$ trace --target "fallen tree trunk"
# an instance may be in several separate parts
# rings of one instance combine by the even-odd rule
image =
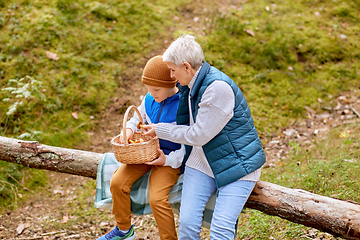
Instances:
[[[255,209],[270,215],[277,216],[290,221],[310,227],[315,228],[333,235],[347,239],[360,239],[360,203],[336,199],[318,195],[299,189],[291,189],[267,182],[259,181],[256,185],[245,206],[249,208]]]
[[[258,210],[270,215],[274,215],[293,222],[318,229],[324,232],[347,239],[360,239],[360,204],[353,202],[326,197],[318,195],[299,189],[292,189],[261,181],[259,181],[256,185],[249,199],[246,204],[246,207]],[[43,169],[83,176],[95,179],[99,161],[101,160],[102,154],[64,148],[55,147],[43,145],[37,142],[31,142],[2,137],[0,137],[0,160],[11,162],[27,166],[32,168]]]
[[[64,173],[83,176],[95,179],[96,177],[97,167],[103,154],[71,149],[43,145],[37,142],[23,141],[15,139],[3,137],[0,137],[0,160],[20,164],[32,168],[49,170]]]

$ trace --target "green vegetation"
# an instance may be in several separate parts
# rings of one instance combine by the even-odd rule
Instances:
[[[202,43],[205,47],[207,60],[212,64],[223,70],[238,83],[243,90],[253,112],[257,128],[263,133],[273,133],[286,126],[295,118],[304,117],[304,106],[317,107],[317,98],[321,98],[325,101],[341,92],[359,88],[360,62],[359,40],[360,34],[359,17],[359,3],[339,1],[300,1],[295,2],[285,1],[271,3],[270,1],[248,1],[240,8],[233,8],[222,17],[215,17],[207,35],[202,39]]]
[[[0,91],[0,98],[9,100],[0,105],[0,130],[5,136],[17,137],[25,132],[41,131],[41,141],[48,144],[58,146],[72,146],[86,137],[84,130],[91,128],[97,123],[89,116],[98,116],[106,107],[110,99],[117,89],[122,87],[120,77],[127,79],[137,72],[130,66],[141,66],[154,49],[158,47],[166,34],[166,26],[170,21],[163,17],[155,7],[140,1],[128,2],[107,2],[58,0],[44,3],[35,1],[12,1],[3,5],[0,17],[1,45],[0,61],[1,66],[0,77],[0,87],[5,88],[12,87],[13,83],[27,76],[34,78],[41,84],[41,88],[37,89],[43,97],[30,95],[26,98],[27,104],[18,105],[16,111],[8,111],[18,100],[11,91]],[[77,112],[78,120],[72,117],[71,112]]]
[[[290,188],[303,189],[313,193],[325,196],[357,202],[360,202],[360,198],[358,191],[360,185],[358,178],[360,155],[360,130],[355,123],[350,125],[334,129],[323,139],[315,140],[311,148],[298,146],[293,142],[293,152],[289,155],[287,160],[282,162],[277,168],[265,168],[262,172],[261,180],[273,183]],[[306,236],[308,228],[289,222],[278,217],[268,216],[255,210],[247,209],[244,215],[240,215],[240,239],[253,237],[253,239],[281,239],[309,239]],[[325,233],[315,232],[316,236],[319,237]],[[350,132],[349,136],[345,134]]]
[[[82,142],[84,147],[89,141],[88,132],[95,128],[110,100],[119,93],[126,94],[125,84],[129,81],[138,80],[143,66],[147,58],[159,51],[164,39],[168,38],[167,28],[170,24],[169,15],[161,14],[161,8],[146,1],[120,2],[111,2],[56,0],[43,2],[23,0],[0,1],[0,134],[4,136],[38,141],[44,144],[62,147],[73,147]],[[0,185],[1,199],[14,195],[13,189],[19,186],[9,186],[6,180],[9,169],[15,169],[16,175],[10,175],[18,182],[30,171],[23,167],[0,162],[0,168],[4,175],[4,186]],[[12,206],[16,205],[17,201],[11,201]],[[76,112],[76,118],[71,114]]]
[[[358,178],[357,174],[360,169],[358,162],[360,159],[360,142],[358,138],[360,133],[360,129],[354,124],[344,129],[333,129],[326,139],[320,140],[315,140],[314,146],[310,149],[300,147],[292,153],[291,160],[282,163],[275,171],[271,170],[265,170],[265,180],[274,183],[292,188],[301,188],[325,196],[355,201],[360,203],[360,198],[358,191],[360,184],[357,180]],[[351,135],[348,137],[342,137],[342,133],[351,130]]]
[[[0,135],[39,141],[45,144],[62,147],[77,147],[81,141],[85,146],[90,141],[87,133],[96,127],[111,99],[129,94],[127,86],[131,81],[138,80],[146,60],[156,54],[160,54],[171,41],[180,34],[192,31],[204,49],[206,60],[212,65],[222,70],[236,81],[243,91],[250,105],[259,133],[265,144],[267,137],[278,133],[296,119],[306,117],[305,105],[320,111],[319,97],[325,104],[342,92],[360,90],[360,37],[360,1],[327,0],[277,1],[254,0],[225,3],[221,6],[209,0],[198,1],[126,1],[56,0],[44,1],[22,0],[0,1]],[[263,169],[262,180],[288,187],[299,188],[318,194],[360,202],[358,194],[359,184],[355,176],[359,169],[359,129],[352,124],[352,134],[347,138],[338,138],[343,128],[332,130],[328,139],[314,141],[314,147],[309,150],[292,143],[294,151],[279,167]],[[301,239],[308,228],[251,210],[246,210],[240,221],[239,237],[243,239]],[[46,175],[41,171],[6,163],[0,161],[0,201],[2,206],[15,207],[20,194],[35,190],[34,185],[46,185]],[[89,201],[93,192],[78,193],[79,211],[70,214],[81,217],[86,209],[87,214],[96,214]],[[94,189],[94,182],[90,180],[85,189]],[[200,17],[198,22],[191,21],[195,17]],[[189,24],[195,25],[192,29],[187,28]],[[77,119],[72,116],[76,111]]]
[[[0,162],[0,197],[1,201],[0,210],[3,211],[4,207],[15,207],[22,198],[26,198],[27,194],[34,194],[38,191],[40,191],[46,186],[48,178],[45,172],[34,169],[25,168],[12,163]]]

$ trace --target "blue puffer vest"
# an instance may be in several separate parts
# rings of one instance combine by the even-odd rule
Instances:
[[[235,95],[234,115],[220,133],[205,145],[203,146],[203,150],[209,163],[214,175],[217,187],[219,188],[233,182],[258,169],[265,163],[266,157],[259,138],[246,100],[238,86],[226,75],[215,68],[210,66],[207,62],[204,62],[190,94],[192,115],[195,123],[196,116],[202,96],[207,87],[216,80],[224,81],[230,85]],[[188,98],[190,89],[186,86],[180,87],[180,94],[179,105],[177,115],[177,124],[185,125],[189,125],[189,117]],[[183,167],[190,154],[192,147],[186,145],[186,153],[183,163]],[[209,119],[209,127],[211,127],[211,119]]]
[[[151,122],[149,122],[154,124],[159,123],[176,123],[176,116],[178,105],[179,99],[179,95],[178,93],[172,96],[167,98],[160,103],[156,102],[149,92],[145,97],[145,111]],[[160,148],[166,156],[172,151],[180,149],[181,145],[167,140],[159,139]]]

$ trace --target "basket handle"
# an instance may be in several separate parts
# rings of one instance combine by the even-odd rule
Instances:
[[[123,133],[124,145],[127,146],[129,144],[127,140],[126,131],[126,126],[127,120],[129,113],[132,109],[134,109],[138,115],[140,121],[143,126],[143,120],[141,115],[139,111],[135,106],[131,105],[132,106],[129,106],[124,115],[123,128]],[[141,127],[141,131],[143,132],[143,130]]]

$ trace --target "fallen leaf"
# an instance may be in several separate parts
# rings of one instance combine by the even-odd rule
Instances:
[[[74,119],[78,119],[78,117],[77,112],[73,112],[72,115]]]
[[[22,233],[25,228],[25,224],[24,223],[20,223],[22,224],[19,224],[16,230],[19,236],[21,233]]]
[[[49,51],[46,51],[46,57],[48,57],[50,59],[57,61],[59,60],[59,58],[56,53],[53,53]]]
[[[348,109],[344,109],[343,112],[346,116],[347,115],[354,113],[352,111]]]
[[[321,120],[330,118],[331,115],[330,114],[325,112],[326,113],[324,113],[317,115],[316,114],[316,118]]]
[[[290,136],[294,134],[296,131],[295,129],[288,129],[282,132],[287,136]]]
[[[340,110],[342,107],[342,103],[341,105],[338,101],[337,104],[337,106],[333,109],[336,110]]]
[[[307,106],[304,106],[305,109],[312,114],[315,114],[317,112],[311,108]]]
[[[59,193],[60,195],[64,195],[64,190],[55,190],[53,191],[55,195],[56,194]]]
[[[255,35],[256,34],[252,31],[248,29],[246,29],[245,32],[254,37]]]
[[[62,218],[62,223],[67,223],[69,218],[68,216],[64,215]]]
[[[349,132],[341,132],[339,135],[339,137],[344,138],[348,138],[349,136]]]
[[[98,225],[101,227],[107,226],[109,224],[106,222],[102,222]]]
[[[310,112],[307,112],[307,116],[310,120],[311,119],[313,118]]]

